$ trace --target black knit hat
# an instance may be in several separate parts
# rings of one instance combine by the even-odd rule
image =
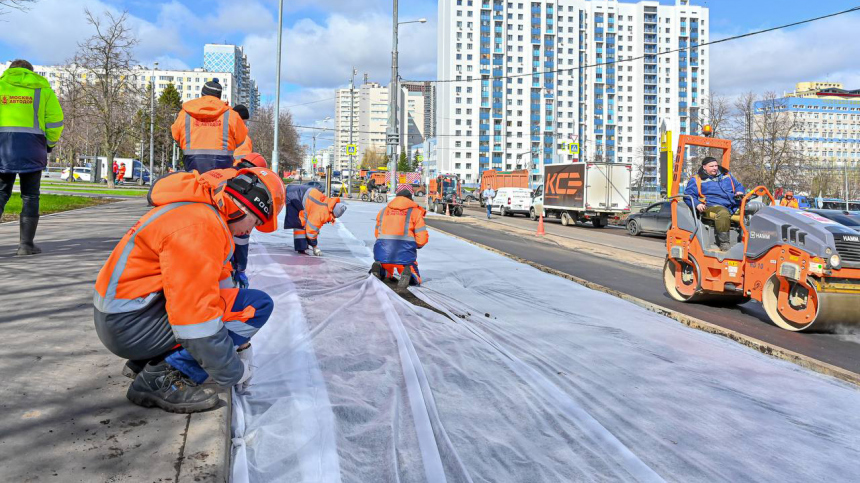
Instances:
[[[250,114],[248,109],[245,105],[239,104],[232,109],[238,114],[239,114],[240,118],[244,120],[248,120],[250,116]]]
[[[719,163],[719,161],[714,157],[709,156],[702,159],[701,164],[703,166],[704,166],[712,162],[716,162]]]
[[[413,199],[413,193],[408,190],[404,189],[400,191],[395,195],[405,197],[411,200]]]
[[[201,92],[201,96],[213,96],[221,100],[222,91],[222,87],[219,82],[217,78],[216,78],[211,81],[206,82]]]

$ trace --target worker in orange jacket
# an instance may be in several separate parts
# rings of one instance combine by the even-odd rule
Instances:
[[[255,228],[266,233],[277,229],[277,214],[284,204],[284,187],[279,177],[267,168],[213,170],[205,174],[177,172],[155,181],[148,198],[153,208],[124,235],[99,273],[94,292],[94,317],[96,332],[104,345],[113,353],[128,360],[123,373],[134,379],[127,392],[128,399],[142,407],[156,406],[171,412],[188,413],[209,409],[218,404],[217,393],[200,385],[208,378],[223,386],[246,385],[251,375],[251,354],[250,339],[268,319],[273,309],[272,299],[262,291],[232,288],[230,259],[234,250],[233,235],[246,234]]]
[[[286,191],[286,211],[284,227],[293,229],[294,249],[303,255],[310,246],[314,255],[319,257],[322,253],[318,246],[318,236],[323,224],[332,223],[346,211],[346,205],[342,203],[339,197],[328,198],[317,189],[307,185],[288,185]]]
[[[400,274],[398,289],[405,289],[410,285],[420,285],[421,279],[417,264],[417,250],[425,246],[429,238],[424,220],[426,210],[413,201],[411,191],[401,190],[393,200],[377,214],[375,233],[376,240],[373,251],[375,260],[371,269],[371,273],[382,280],[386,277],[393,278],[395,270]]]
[[[235,252],[232,260],[233,270],[233,278],[234,286],[241,288],[250,288],[249,280],[245,272],[247,266],[250,237],[249,233],[241,235],[234,235]],[[252,153],[234,163],[234,169],[253,168],[268,168],[266,159],[260,153]]]
[[[126,172],[126,169],[125,164],[120,164],[118,168],[117,179],[117,183],[123,183],[124,181],[124,176]]]
[[[793,191],[787,191],[785,195],[780,202],[780,206],[793,208],[798,209],[799,207],[799,203],[797,199],[793,196]]]
[[[233,155],[237,147],[245,141],[248,133],[247,127],[239,115],[221,100],[221,86],[216,78],[204,85],[201,97],[184,103],[183,107],[171,128],[173,137],[183,151],[185,169],[190,172],[196,170],[201,173],[214,169],[230,168],[234,161]]]
[[[235,148],[234,155],[234,161],[240,161],[247,156],[253,153],[253,143],[249,134],[242,143]],[[233,109],[247,125],[250,115],[248,108],[241,104],[234,106]]]

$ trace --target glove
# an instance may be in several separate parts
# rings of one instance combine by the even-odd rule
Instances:
[[[246,289],[249,288],[249,280],[247,276],[244,271],[237,271],[239,270],[233,272],[233,276],[232,276],[235,286],[242,289]]]
[[[244,392],[250,384],[250,382],[252,375],[252,366],[253,354],[252,347],[249,345],[246,349],[236,352],[243,365],[243,376],[236,384],[238,392]]]
[[[317,247],[315,245],[312,249],[314,255],[319,257],[320,256],[322,255],[322,251]]]

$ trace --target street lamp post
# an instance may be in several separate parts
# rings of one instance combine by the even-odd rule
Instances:
[[[398,147],[400,144],[400,135],[399,131],[400,125],[398,121],[398,102],[400,91],[399,87],[398,44],[398,29],[399,25],[411,23],[426,23],[426,18],[410,21],[398,22],[398,0],[393,0],[393,19],[392,62],[392,77],[390,85],[390,97],[389,101],[391,112],[389,117],[388,136],[387,142],[389,155],[389,172],[391,173],[392,193],[396,195],[397,185],[397,178],[396,180],[398,157]]]
[[[283,21],[283,9],[284,1],[280,0],[279,5],[278,17],[279,17],[278,35],[276,79],[276,100],[274,114],[274,143],[272,157],[272,168],[280,177],[279,162],[279,119],[281,76],[281,55],[282,43]]]
[[[149,160],[150,185],[154,180],[154,119],[155,97],[155,70],[157,72],[158,62],[155,62],[152,78],[150,83],[151,89],[151,101],[150,124]],[[141,172],[141,179],[143,179],[143,175]],[[109,166],[108,169],[112,169]]]

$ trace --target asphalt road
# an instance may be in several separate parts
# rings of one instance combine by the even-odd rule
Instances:
[[[755,301],[738,306],[725,307],[699,304],[684,304],[670,299],[663,287],[662,274],[657,270],[628,265],[604,258],[596,258],[563,248],[497,230],[490,230],[469,224],[448,221],[443,218],[427,216],[426,223],[430,226],[501,251],[610,288],[746,335],[860,374],[860,328],[845,334],[805,334],[788,332],[773,325],[768,319],[761,305]],[[558,225],[568,236],[593,238],[598,230],[601,238],[609,237],[617,238],[620,247],[637,252],[658,250],[664,254],[663,240],[638,237],[617,237],[605,233],[622,230],[609,228],[599,230],[584,227],[565,227]],[[535,226],[530,220],[523,226]]]

